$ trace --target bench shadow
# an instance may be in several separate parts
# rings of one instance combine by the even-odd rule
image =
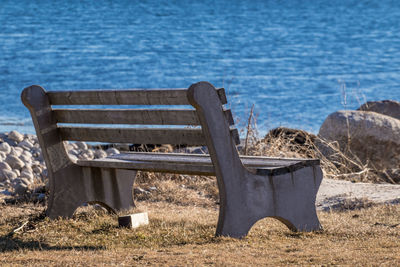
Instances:
[[[17,238],[13,237],[9,235],[5,235],[0,237],[0,252],[9,252],[18,251],[22,249],[29,250],[42,250],[49,251],[72,250],[81,250],[88,251],[103,250],[106,248],[102,246],[53,246],[43,243],[36,241],[23,241]]]

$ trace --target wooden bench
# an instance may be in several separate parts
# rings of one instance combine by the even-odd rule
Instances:
[[[147,89],[66,91],[45,91],[42,87],[35,85],[25,88],[22,94],[22,101],[30,111],[48,170],[50,192],[47,213],[51,218],[72,216],[76,208],[85,203],[99,203],[112,210],[122,210],[134,207],[132,192],[136,171],[143,171],[207,175],[215,175],[217,179],[220,199],[220,209],[216,235],[230,236],[239,238],[245,236],[256,221],[266,217],[277,218],[292,230],[309,231],[322,229],[316,214],[315,203],[316,195],[322,179],[322,174],[318,160],[302,159],[287,159],[246,156],[239,156],[236,145],[240,142],[230,110],[223,107],[227,102],[224,89],[217,89],[208,82],[199,82],[186,89]],[[210,155],[162,153],[124,153],[101,159],[72,161],[69,157],[65,145],[66,140],[114,143],[151,144],[207,145]],[[151,105],[186,105],[187,109],[153,109]],[[55,107],[75,105],[92,107],[91,109],[75,108]],[[114,105],[109,108],[93,108],[93,105]],[[198,127],[185,127],[181,125],[194,125]],[[112,107],[127,105],[122,109]],[[146,128],[137,125],[153,125]],[[125,125],[120,127],[111,124]],[[98,124],[106,125],[99,128]]]

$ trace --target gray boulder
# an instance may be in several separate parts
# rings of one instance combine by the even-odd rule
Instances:
[[[385,100],[381,101],[373,101],[367,102],[364,104],[360,106],[358,110],[363,111],[367,111],[374,112],[389,116],[398,119],[400,119],[400,102],[392,100]]]
[[[354,154],[364,163],[369,163],[370,165],[379,169],[397,168],[400,161],[400,120],[388,116],[373,112],[361,111],[353,111],[347,110],[333,113],[328,116],[322,125],[319,132],[319,137],[331,142],[335,141],[339,144],[340,150],[346,154]]]

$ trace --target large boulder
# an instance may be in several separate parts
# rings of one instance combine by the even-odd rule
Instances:
[[[339,144],[340,150],[346,154],[352,154],[358,157],[364,163],[369,163],[369,166],[379,169],[391,169],[399,167],[400,159],[400,120],[388,116],[373,112],[345,110],[346,111],[338,111],[329,115],[321,126],[319,133],[319,137],[329,141],[335,141]]]
[[[392,100],[385,100],[381,101],[373,101],[367,102],[364,104],[360,106],[358,110],[363,111],[370,111],[378,113],[392,117],[398,119],[400,119],[400,102]]]

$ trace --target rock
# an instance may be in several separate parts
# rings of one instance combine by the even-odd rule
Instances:
[[[21,154],[19,157],[19,159],[25,163],[26,164],[24,165],[29,164],[32,162],[32,157],[25,154]]]
[[[24,140],[18,144],[18,147],[20,147],[24,149],[25,150],[31,150],[29,149],[33,148],[33,144],[29,141],[28,140]]]
[[[22,134],[17,131],[12,131],[8,134],[8,138],[19,143],[19,142],[23,141],[24,137]]]
[[[33,172],[36,174],[40,174],[43,170],[43,168],[39,165],[34,165],[32,168]]]
[[[75,143],[78,148],[82,150],[87,150],[88,148],[87,144],[84,142],[77,142]]]
[[[25,151],[22,152],[22,155],[24,155],[30,158],[33,158],[33,156],[31,152],[25,150]]]
[[[6,156],[7,156],[5,152],[1,151],[0,152],[0,161],[1,161],[5,160]]]
[[[141,194],[148,195],[152,194],[150,192],[139,187],[135,187],[137,188],[134,188],[134,194],[139,194],[139,195]]]
[[[33,177],[34,179],[33,173],[25,170],[26,171],[22,171],[20,175],[21,178],[28,178],[29,180],[29,181],[33,182]]]
[[[119,150],[115,148],[110,148],[106,150],[106,152],[108,156],[116,154],[120,154]]]
[[[69,154],[75,156],[77,156],[81,153],[76,149],[72,149],[74,150],[71,150],[68,152]]]
[[[0,146],[0,151],[5,152],[7,154],[9,154],[11,152],[11,148],[9,144],[5,142],[3,143],[1,143]]]
[[[337,141],[341,151],[348,155],[355,154],[364,164],[369,163],[373,164],[378,169],[397,168],[400,161],[400,121],[391,117],[374,112],[356,111],[339,111],[329,115],[321,127],[319,133],[319,137],[331,142]]]
[[[5,162],[0,162],[0,170],[12,170],[9,164]]]
[[[18,169],[18,170],[22,169],[25,165],[25,163],[16,156],[14,155],[8,155],[6,159],[6,161],[10,166],[13,169]]]
[[[30,165],[26,165],[21,169],[21,173],[25,171],[32,173],[33,173],[33,170],[31,166]]]
[[[78,157],[77,156],[72,154],[68,154],[69,157],[72,162],[77,162],[78,161]]]
[[[97,159],[99,159],[107,157],[107,153],[103,150],[99,150],[101,149],[97,150],[94,152],[94,157]]]
[[[82,152],[78,157],[80,159],[86,160],[90,160],[94,158],[94,153],[90,150],[86,150]]]
[[[22,148],[18,147],[11,147],[11,153],[10,151],[9,155],[13,155],[19,157],[21,155],[24,150]]]
[[[363,111],[367,111],[374,112],[389,116],[398,119],[400,119],[400,102],[392,100],[385,100],[381,101],[370,101],[360,106],[358,110]]]
[[[26,194],[28,192],[29,188],[29,184],[26,183],[21,180],[22,181],[17,182],[14,186],[14,190],[16,194],[21,196],[22,195]]]
[[[8,180],[11,181],[17,178],[17,174],[11,170],[3,169],[4,170],[0,170],[0,181],[4,181]]]

